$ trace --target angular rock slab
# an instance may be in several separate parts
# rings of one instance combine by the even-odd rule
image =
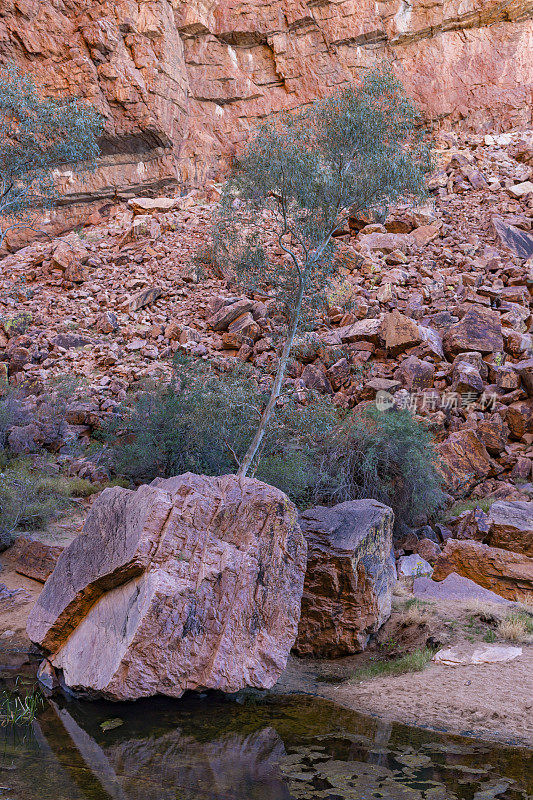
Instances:
[[[115,700],[129,700],[160,694],[178,697],[188,690],[209,688],[232,692],[248,686],[267,688],[274,684],[284,667],[297,633],[306,562],[306,544],[298,524],[296,508],[282,492],[258,481],[227,476],[212,478],[189,473],[131,490],[117,488],[105,490],[92,507],[81,535],[64,551],[29,617],[27,631],[32,640],[50,651],[51,665],[62,671],[65,684],[74,690],[94,693]]]
[[[364,650],[371,634],[377,631],[391,614],[392,590],[397,576],[392,551],[393,512],[388,506],[373,500],[359,500],[342,503],[332,508],[318,507],[304,512],[299,520],[308,544],[308,561],[302,600],[302,611],[295,648],[297,655],[306,656],[339,657]]]
[[[460,648],[462,647],[444,649],[437,652],[432,659],[436,663],[444,665],[455,666],[487,664],[507,662],[511,661],[520,656],[523,652],[521,647],[494,645],[481,645],[475,648]]]
[[[435,562],[433,579],[440,582],[453,572],[469,579],[509,600],[516,601],[527,601],[533,597],[533,559],[524,555],[469,540],[448,539],[444,549]]]
[[[57,561],[64,548],[61,546],[52,546],[23,536],[19,536],[9,551],[9,557],[10,563],[18,573],[44,583],[51,574],[57,563]]]

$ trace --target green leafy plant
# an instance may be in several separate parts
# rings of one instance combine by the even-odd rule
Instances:
[[[222,474],[235,471],[238,465],[238,455],[246,427],[260,416],[260,394],[244,366],[225,372],[209,362],[179,353],[175,360],[173,377],[169,382],[158,386],[148,385],[127,399],[115,415],[103,427],[102,436],[109,448],[108,459],[111,466],[117,473],[138,482],[152,479],[157,476],[166,477],[189,471],[211,474]]]
[[[307,107],[294,115],[285,115],[261,127],[238,160],[224,190],[221,217],[214,237],[219,261],[232,265],[240,282],[248,288],[275,294],[284,313],[286,327],[278,366],[268,401],[264,407],[250,444],[239,465],[238,474],[247,475],[257,457],[281,392],[293,343],[302,319],[323,296],[336,273],[335,252],[335,234],[342,230],[350,214],[382,208],[401,197],[414,198],[424,194],[424,179],[432,164],[431,153],[418,114],[389,70],[381,69],[368,74],[359,86],[345,89]],[[266,236],[274,236],[285,259],[280,261],[263,247]]]
[[[151,480],[158,476],[167,477],[189,471],[215,475],[235,472],[248,446],[250,430],[260,418],[266,397],[255,375],[243,364],[228,369],[181,353],[176,358],[174,375],[168,383],[157,386],[149,386],[130,397],[104,426],[101,435],[108,448],[108,463],[115,472],[136,482]],[[293,498],[303,503],[312,494],[316,469],[313,441],[322,439],[338,423],[338,413],[328,400],[316,398],[310,406],[298,407],[294,400],[287,396],[283,405],[277,409],[269,431],[262,443],[263,458],[256,473],[257,477],[281,488]]]
[[[0,693],[0,723],[2,726],[31,725],[39,712],[44,707],[44,700],[42,695],[37,689],[22,698],[16,693],[5,690]]]
[[[70,494],[58,479],[52,479],[40,470],[32,468],[31,463],[24,459],[11,460],[0,474],[0,548],[4,549],[10,545],[17,529],[37,529],[45,527],[51,519],[61,513],[67,506]]]
[[[371,405],[360,412],[353,412],[347,416],[324,445],[314,496],[331,504],[354,499],[373,498],[393,507],[397,522],[416,523],[422,515],[431,516],[442,506],[445,496],[441,489],[442,479],[436,467],[437,459],[430,432],[406,410],[394,410],[380,411]]]
[[[362,413],[340,411],[326,396],[312,396],[303,407],[287,390],[279,399],[252,471],[256,477],[281,489],[301,508],[317,503],[329,505],[353,499],[374,498],[392,506],[399,521],[411,522],[420,512],[431,513],[438,505],[442,496],[430,434],[406,411],[380,412],[372,406]],[[236,471],[247,449],[250,430],[260,418],[266,395],[261,388],[261,377],[255,376],[244,364],[227,370],[210,362],[180,354],[176,362],[174,377],[166,384],[147,387],[128,399],[102,429],[109,466],[114,472],[135,482],[148,481],[158,476],[167,477],[189,471],[217,475]]]
[[[0,69],[0,220],[0,247],[8,232],[18,228],[35,226],[34,212],[36,208],[50,207],[59,197],[56,170],[75,163],[77,171],[93,169],[99,152],[98,139],[102,131],[102,118],[94,109],[76,99],[43,97],[43,92],[29,75],[25,75],[14,65],[10,64]]]
[[[353,673],[350,681],[360,681],[383,677],[394,676],[412,672],[423,671],[434,655],[434,651],[428,648],[420,648],[392,660],[383,660],[375,661],[367,666],[360,668]]]

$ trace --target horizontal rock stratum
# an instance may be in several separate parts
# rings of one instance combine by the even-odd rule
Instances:
[[[297,633],[306,564],[306,544],[298,524],[296,508],[281,491],[256,480],[228,476],[213,478],[188,473],[130,491],[120,488],[106,489],[93,504],[81,534],[65,549],[31,613],[27,628],[30,638],[48,651],[51,664],[63,673],[64,682],[70,688],[116,700],[129,700],[161,694],[178,697],[189,689],[215,689],[232,692],[248,686],[268,689],[279,678]]]
[[[70,168],[64,171],[64,189],[72,201],[61,212],[76,221],[75,199],[81,203],[175,180],[194,186],[223,172],[229,156],[242,144],[257,121],[280,110],[297,108],[359,78],[364,71],[387,58],[411,95],[435,119],[465,124],[480,131],[514,127],[529,123],[533,69],[531,54],[533,30],[533,3],[529,0],[438,0],[434,2],[397,0],[301,2],[297,0],[248,0],[242,3],[222,0],[206,3],[199,0],[155,0],[151,2],[81,0],[22,3],[6,0],[0,12],[0,64],[12,59],[37,76],[49,93],[68,93],[86,98],[107,117],[100,169],[83,184],[75,179]]]

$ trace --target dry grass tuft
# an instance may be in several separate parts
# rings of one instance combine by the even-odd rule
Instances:
[[[398,580],[395,585],[393,591],[393,596],[403,598],[411,596],[412,590],[402,582]]]
[[[435,611],[434,604],[411,597],[399,611],[398,621],[404,624],[421,624],[427,622],[434,613]]]
[[[400,620],[405,624],[421,624],[428,621],[430,614],[428,609],[413,605],[401,613]]]
[[[520,611],[516,611],[510,613],[504,618],[499,621],[497,628],[497,632],[501,638],[514,642],[521,643],[533,643],[533,616],[526,612]]]

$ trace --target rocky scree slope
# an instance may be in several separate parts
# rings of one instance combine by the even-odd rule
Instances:
[[[533,164],[533,134],[526,132],[496,136],[441,134],[438,169],[430,180],[432,199],[423,209],[396,208],[382,225],[354,218],[339,238],[339,277],[330,295],[329,309],[295,348],[285,387],[305,404],[311,389],[329,394],[336,405],[349,408],[374,401],[379,392],[390,402],[409,407],[432,426],[452,495],[530,501],[532,486],[533,440],[533,337],[531,331]],[[172,356],[179,349],[230,365],[245,360],[268,378],[277,363],[279,313],[272,298],[242,296],[206,262],[200,270],[196,256],[207,245],[209,222],[217,205],[218,187],[208,183],[184,197],[138,198],[112,207],[93,224],[47,243],[34,243],[2,259],[0,306],[0,374],[3,390],[25,386],[27,407],[37,415],[51,381],[68,376],[82,381],[67,403],[61,436],[87,442],[92,432],[140,381],[169,376]],[[47,441],[44,422],[11,429],[8,442],[13,450],[28,454],[43,444],[57,452],[62,441]],[[61,466],[70,473],[101,481],[102,469],[85,460],[59,455]],[[273,258],[284,258],[272,240],[269,249]]]

